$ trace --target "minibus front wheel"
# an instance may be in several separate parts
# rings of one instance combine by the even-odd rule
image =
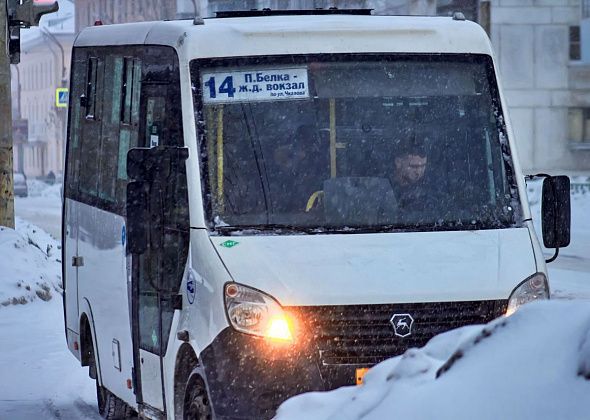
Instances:
[[[201,375],[200,369],[196,368],[191,373],[186,384],[183,411],[183,420],[212,420],[212,412],[209,395],[208,394],[206,385]]]

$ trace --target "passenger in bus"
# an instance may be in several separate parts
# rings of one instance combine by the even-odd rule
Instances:
[[[317,132],[312,126],[304,125],[298,128],[292,138],[276,147],[273,152],[273,167],[270,173],[270,179],[272,198],[272,208],[275,213],[304,213],[309,196],[321,188],[323,180],[329,176],[327,164],[327,158],[323,159],[322,150],[320,146],[320,140]]]

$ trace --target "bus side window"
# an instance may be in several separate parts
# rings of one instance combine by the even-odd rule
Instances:
[[[116,183],[116,179],[119,144],[119,126],[121,111],[121,104],[122,100],[121,93],[123,81],[123,58],[110,55],[106,57],[105,72],[104,94],[105,102],[111,103],[110,112],[104,116],[102,123],[102,130],[100,152],[99,182],[98,195],[100,199],[111,202],[115,202]]]
[[[103,100],[102,95],[103,89],[104,61],[95,56],[88,59],[88,68],[86,84],[86,98],[83,105],[85,105],[86,118],[82,121],[81,140],[81,148],[83,155],[79,158],[85,163],[80,166],[79,181],[79,193],[83,201],[92,202],[97,195],[98,186],[100,153],[101,131],[101,115]]]
[[[123,212],[127,179],[126,160],[128,150],[137,144],[137,137],[139,110],[139,94],[141,86],[141,61],[130,57],[109,55],[106,59],[106,68],[104,96],[106,101],[110,102],[111,106],[108,117],[103,118],[101,142],[100,176],[99,185],[99,198],[114,204],[116,212]]]
[[[85,59],[86,66],[82,65],[79,77],[84,97],[80,102],[85,112],[78,118],[81,123],[80,135],[81,143],[79,160],[85,164],[79,166],[79,194],[83,201],[108,211],[120,214],[124,214],[127,179],[127,171],[126,162],[128,150],[138,144],[140,105],[141,75],[142,61],[134,57],[125,56],[123,51],[106,50],[102,53]],[[71,182],[77,182],[74,172],[75,168],[70,164]],[[69,148],[75,147],[73,141]],[[73,114],[77,111],[74,107]]]
[[[86,92],[86,119],[96,119],[95,115],[96,113],[97,81],[98,83],[98,72],[99,62],[97,57],[90,57],[88,64],[88,74]]]
[[[78,179],[80,168],[81,157],[79,156],[80,144],[80,133],[82,113],[81,112],[81,102],[80,98],[85,91],[87,68],[86,54],[79,49],[75,49],[73,54],[72,89],[70,105],[70,116],[68,136],[68,147],[67,182],[65,186],[64,197],[76,200],[77,198]]]
[[[131,57],[124,57],[123,82],[121,88],[122,106],[120,114],[119,129],[119,142],[117,172],[117,203],[124,203],[126,198],[127,172],[127,153],[129,149],[137,146],[138,142],[139,116],[140,109],[141,75],[142,64],[141,60]]]

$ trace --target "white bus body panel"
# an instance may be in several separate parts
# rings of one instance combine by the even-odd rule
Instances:
[[[74,350],[73,345],[70,341],[72,335],[78,336],[80,332],[79,317],[77,267],[73,267],[73,257],[77,256],[77,238],[78,234],[77,217],[77,203],[67,198],[64,204],[64,216],[65,224],[63,234],[64,236],[63,241],[65,248],[65,253],[63,262],[65,277],[65,296],[66,302],[65,306],[69,347],[78,359],[80,356],[80,352]]]
[[[141,367],[141,387],[143,400],[153,407],[163,411],[164,410],[162,390],[162,379],[160,363],[160,356],[145,350],[139,348],[139,352]]]
[[[384,233],[374,234],[230,237],[239,243],[231,248],[220,246],[227,238],[212,238],[217,249],[235,281],[257,288],[273,296],[286,306],[437,302],[506,299],[518,283],[535,273],[536,268],[528,228],[496,230],[407,233]]]
[[[188,309],[182,312],[178,329],[184,329],[190,332],[191,341],[198,355],[218,334],[222,330],[228,326],[223,294],[223,285],[233,280],[225,266],[223,261],[216,252],[207,231],[203,229],[191,229],[191,241],[187,271],[182,282],[183,308]],[[193,280],[195,287],[194,298],[188,296],[187,285],[188,280]]]
[[[537,271],[530,234],[527,228],[497,230],[333,235],[306,235],[207,237],[205,230],[192,230],[191,241],[192,274],[196,285],[195,304],[188,303],[184,289],[184,309],[178,328],[190,331],[194,346],[200,352],[228,325],[223,302],[223,285],[229,281],[235,281],[258,289],[274,297],[284,306],[354,305],[365,304],[438,302],[506,299],[520,282]],[[220,245],[229,239],[239,243],[229,248]],[[186,274],[183,289],[186,285]]]
[[[95,334],[96,351],[100,360],[99,374],[102,384],[130,405],[135,406],[135,395],[127,386],[127,379],[132,379],[133,356],[126,260],[123,230],[125,223],[123,217],[80,203],[76,203],[79,221],[78,254],[84,258],[84,265],[78,269],[78,294],[80,300],[86,299],[93,313],[88,315]],[[113,339],[119,342],[120,356],[113,353]],[[120,370],[115,366],[120,362]]]
[[[480,26],[470,21],[456,21],[446,17],[357,16],[335,15],[331,16],[285,16],[246,18],[206,19],[204,25],[194,25],[191,20],[168,22],[150,22],[121,25],[109,25],[108,30],[101,27],[91,27],[82,31],[74,44],[80,46],[148,44],[173,46],[179,50],[184,50],[193,58],[292,54],[363,52],[405,52],[476,53],[491,54],[491,46]]]

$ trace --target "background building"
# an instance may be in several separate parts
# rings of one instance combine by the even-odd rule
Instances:
[[[57,177],[62,173],[67,112],[67,108],[57,108],[56,103],[56,89],[69,86],[69,70],[72,45],[75,36],[73,0],[59,0],[60,8],[59,12],[44,16],[41,20],[40,26],[21,31],[21,64],[11,66],[13,110],[14,142],[14,172],[22,172],[31,177],[45,177],[52,171]]]
[[[498,58],[511,118],[523,167],[530,171],[590,171],[590,31],[582,31],[589,19],[590,0],[493,0],[491,12],[491,38]]]
[[[92,26],[98,19],[105,24],[171,19],[175,19],[177,12],[177,0],[76,0],[76,30],[78,31],[88,26]]]

